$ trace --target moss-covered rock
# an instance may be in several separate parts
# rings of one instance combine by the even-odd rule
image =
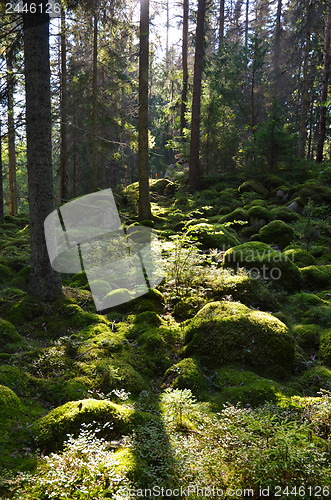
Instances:
[[[117,449],[114,456],[116,460],[115,468],[115,472],[119,474],[123,477],[123,475],[136,484],[143,485],[147,488],[150,480],[149,469],[147,462],[136,452],[130,447]]]
[[[47,415],[35,423],[32,431],[42,449],[45,448],[48,450],[60,449],[68,434],[72,434],[76,436],[79,434],[81,424],[96,422],[99,427],[107,423],[109,426],[105,428],[104,435],[113,439],[131,431],[135,425],[144,423],[150,419],[149,415],[119,405],[107,400],[86,399],[73,402],[69,402],[53,410]]]
[[[111,304],[111,307],[115,307],[124,303],[126,303],[132,300],[133,296],[131,292],[126,289],[122,288],[120,289],[114,290],[108,293],[105,298],[106,302]]]
[[[242,208],[237,208],[230,213],[224,216],[220,219],[221,224],[228,222],[241,221],[248,221],[249,219],[248,211]]]
[[[229,212],[229,211],[233,210],[241,205],[241,202],[238,196],[238,192],[235,189],[231,188],[226,188],[219,193],[218,202],[219,206],[223,207],[220,210],[220,214],[224,214]]]
[[[301,347],[305,349],[317,349],[319,345],[320,334],[322,329],[319,325],[315,324],[300,324],[293,327],[293,331],[297,344]]]
[[[275,220],[262,227],[258,233],[261,241],[265,243],[271,244],[275,244],[281,248],[284,248],[290,244],[294,237],[294,232],[293,228],[284,222],[280,220]]]
[[[262,183],[256,180],[248,180],[241,184],[238,189],[239,193],[252,192],[258,193],[259,194],[263,196],[265,196],[268,194],[268,190],[266,189]]]
[[[260,242],[249,242],[234,247],[226,251],[224,255],[223,267],[227,268],[230,267],[236,270],[240,268],[245,268],[251,278],[261,277],[272,282],[273,284],[281,287],[288,291],[294,291],[300,288],[300,272],[297,266],[283,255],[264,243]]]
[[[318,266],[314,265],[310,265],[301,269],[301,274],[304,286],[306,288],[310,290],[319,290],[329,288],[331,285],[331,265]]]
[[[306,203],[311,199],[314,203],[318,204],[323,203],[331,203],[331,188],[326,185],[311,180],[307,182],[296,187],[296,193],[298,197],[299,197]]]
[[[24,323],[31,321],[37,317],[41,316],[46,312],[45,306],[39,298],[32,295],[25,295],[19,302],[12,306],[5,318],[16,325],[26,324]]]
[[[7,429],[11,427],[14,423],[18,421],[22,414],[23,410],[20,400],[16,394],[12,390],[5,386],[0,385],[0,420],[2,431]]]
[[[22,336],[18,333],[15,327],[9,322],[5,320],[1,319],[0,320],[0,347],[23,340]]]
[[[320,339],[320,356],[323,363],[329,367],[331,367],[331,329],[328,329],[323,332],[322,333]]]
[[[286,257],[287,258],[291,260],[299,267],[304,267],[312,265],[314,265],[316,262],[315,258],[308,251],[296,246],[291,246],[293,247],[286,247],[283,253]]]
[[[287,223],[294,222],[299,219],[299,215],[295,212],[285,207],[275,207],[271,209],[271,215],[273,219],[280,220]]]
[[[251,201],[244,205],[244,209],[247,210],[255,206],[260,206],[266,208],[267,208],[267,204],[265,200],[257,198]]]
[[[280,321],[270,314],[252,310],[239,303],[229,303],[215,302],[206,305],[199,312],[188,324],[185,330],[185,341],[186,345],[184,349],[185,356],[196,356],[201,360],[202,364],[211,368],[227,365],[238,365],[248,367],[259,373],[283,377],[291,373],[294,359],[294,345],[293,340],[285,324]]]
[[[202,371],[197,360],[193,358],[185,358],[176,364],[171,366],[166,372],[164,376],[164,386],[181,389],[190,389],[194,392],[198,392],[199,390],[207,387],[207,380],[204,376]]]
[[[220,224],[210,224],[202,223],[189,227],[187,234],[192,237],[197,239],[201,243],[203,247],[207,249],[214,248],[228,248],[232,246],[236,245],[240,242],[233,231],[225,227]]]
[[[256,205],[251,207],[248,211],[248,216],[249,214],[250,219],[257,219],[262,220],[262,219],[268,222],[273,218],[269,210],[264,207],[259,205]]]
[[[331,378],[331,370],[323,366],[315,366],[306,370],[298,377],[297,377],[291,381],[290,386],[300,393],[306,394],[308,396],[317,396],[319,391],[322,389],[328,390]]]

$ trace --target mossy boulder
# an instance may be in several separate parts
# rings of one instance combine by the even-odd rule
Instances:
[[[320,339],[320,356],[323,363],[329,367],[331,367],[331,329],[328,329],[323,332],[322,333]]]
[[[23,410],[20,400],[16,394],[9,388],[0,384],[0,419],[1,427],[2,431],[6,430],[14,425],[18,421],[22,414]]]
[[[242,208],[237,208],[230,213],[224,216],[220,219],[221,224],[228,222],[241,221],[248,221],[249,219],[248,211]]]
[[[306,203],[311,199],[315,204],[327,203],[325,204],[331,203],[331,188],[325,185],[311,180],[307,182],[296,187],[296,193],[298,197],[299,197]]]
[[[262,242],[270,244],[274,244],[280,247],[280,248],[284,248],[290,244],[294,237],[294,232],[293,228],[284,222],[280,220],[275,220],[270,222],[266,225],[261,228],[258,234]]]
[[[294,246],[292,247],[287,247],[283,252],[284,255],[291,260],[299,267],[304,267],[316,264],[316,260],[315,259],[311,254],[310,252],[299,247]]]
[[[184,355],[188,357],[194,356],[201,360],[202,365],[212,368],[216,368],[226,365],[241,365],[252,369],[257,373],[261,373],[279,377],[283,377],[290,374],[293,368],[294,356],[294,342],[285,324],[270,314],[259,311],[254,311],[239,303],[233,303],[213,302],[203,307],[193,319],[188,322],[185,331],[185,342]]]
[[[280,220],[287,223],[294,222],[299,219],[299,215],[295,212],[285,207],[273,207],[270,212],[273,219]]]
[[[1,319],[0,320],[0,347],[7,346],[5,345],[10,344],[18,342],[22,340],[23,340],[22,336],[18,333],[15,327],[8,321]]]
[[[319,391],[322,389],[328,390],[331,378],[331,370],[326,367],[322,366],[315,366],[306,370],[301,374],[290,382],[290,386],[294,388],[297,392],[303,393],[309,396],[317,396]]]
[[[95,423],[99,428],[106,424],[109,426],[104,429],[103,435],[109,439],[114,439],[128,433],[133,429],[135,425],[146,423],[150,417],[148,414],[130,409],[107,400],[86,399],[78,401],[69,402],[53,410],[34,424],[32,431],[40,447],[45,448],[49,451],[61,448],[68,434],[78,435],[82,424],[85,423]]]
[[[293,326],[293,331],[297,344],[301,347],[309,350],[313,349],[317,349],[319,345],[320,334],[322,329],[319,325],[315,324],[301,324]]]
[[[147,326],[154,326],[158,327],[162,324],[162,320],[160,316],[154,311],[146,311],[136,315],[134,323],[137,325],[141,326],[143,328]]]
[[[288,291],[294,291],[300,289],[300,272],[297,266],[283,255],[262,242],[252,241],[233,247],[225,252],[223,262],[223,267],[237,269],[245,267],[250,277],[255,279],[259,277],[269,281],[276,285],[281,287]]]
[[[193,358],[185,358],[176,364],[171,366],[166,372],[164,376],[164,386],[181,389],[190,389],[194,392],[196,392],[207,387],[207,380],[204,376],[202,371],[197,360]]]
[[[328,288],[331,286],[331,265],[315,266],[317,265],[311,265],[301,269],[301,274],[303,282],[304,287],[310,290],[320,290]]]
[[[231,188],[226,188],[220,192],[218,198],[218,204],[222,207],[220,211],[221,214],[227,213],[241,205],[241,202],[238,196],[238,192],[235,189]],[[226,212],[223,211],[225,210]]]
[[[264,221],[269,222],[273,218],[270,212],[267,208],[264,207],[259,205],[256,205],[251,207],[248,211],[249,218],[252,220],[253,219],[266,220]]]
[[[212,248],[228,248],[238,244],[239,242],[234,232],[220,224],[210,224],[202,223],[189,227],[187,234],[192,237],[195,238],[202,244],[203,248],[209,249]]]
[[[244,209],[247,210],[255,206],[260,206],[266,208],[267,208],[267,204],[265,200],[263,199],[259,199],[259,198],[251,201],[244,205]]]
[[[33,320],[37,317],[42,316],[46,311],[45,305],[38,297],[31,295],[25,295],[21,300],[11,307],[9,311],[6,315],[6,319],[15,324],[16,325],[20,325],[24,324]]]
[[[262,183],[256,180],[248,180],[241,184],[238,189],[239,193],[252,192],[258,193],[259,194],[265,197],[268,193],[268,191]]]

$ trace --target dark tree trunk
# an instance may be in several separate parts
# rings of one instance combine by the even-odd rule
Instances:
[[[246,9],[245,26],[245,47],[247,51],[248,45],[248,40],[249,22],[249,0],[246,0]]]
[[[274,61],[274,87],[277,94],[277,86],[279,81],[280,73],[280,48],[281,30],[281,26],[282,4],[282,0],[278,0],[277,8],[276,23],[275,33],[274,40],[273,57]]]
[[[218,46],[219,50],[220,50],[223,44],[224,36],[225,15],[225,0],[220,0],[220,4],[219,23],[219,35]]]
[[[148,93],[149,71],[149,0],[140,0],[140,44],[139,67],[139,101],[138,124],[138,159],[139,181],[139,220],[152,219],[149,192],[149,151],[148,128]]]
[[[15,138],[14,108],[14,86],[13,63],[13,53],[10,48],[6,55],[7,75],[7,100],[8,122],[8,159],[9,181],[9,203],[10,215],[17,215],[17,194],[16,171],[16,161]]]
[[[3,173],[2,154],[2,128],[1,119],[0,121],[0,222],[2,222],[4,217],[4,209],[3,202],[4,204],[3,195]]]
[[[61,124],[61,150],[60,154],[61,160],[61,201],[66,202],[68,197],[67,190],[68,179],[67,168],[67,107],[66,103],[67,99],[67,79],[66,56],[66,31],[65,8],[63,5],[61,11],[61,100],[60,104]]]
[[[30,228],[31,263],[29,291],[45,300],[53,300],[61,293],[61,282],[59,274],[52,269],[47,250],[44,229],[44,219],[54,210],[54,201],[52,171],[51,112],[50,79],[49,40],[49,15],[38,12],[33,14],[27,13],[23,14],[25,83],[26,99],[27,162]],[[34,0],[27,0],[28,8],[30,4]],[[37,4],[42,3],[45,11],[45,0]]]
[[[180,129],[180,133],[183,137],[183,131],[186,126],[185,116],[187,104],[188,78],[188,29],[189,7],[189,0],[183,0],[183,19],[182,42],[182,91],[181,106]]]
[[[199,187],[200,167],[199,163],[200,137],[200,122],[201,100],[201,89],[202,73],[204,49],[204,30],[206,6],[206,0],[199,0],[198,7],[198,11],[196,37],[195,60],[194,67],[193,92],[191,127],[190,159],[189,166],[189,185],[191,190],[197,190]]]
[[[329,61],[330,53],[330,46],[331,24],[331,4],[330,0],[329,0],[327,4],[326,18],[325,25],[325,38],[324,42],[323,63],[323,74],[322,83],[321,102],[323,103],[327,101],[328,91],[328,87],[330,63]],[[320,112],[320,116],[318,130],[318,138],[316,160],[318,162],[323,162],[323,153],[326,131],[326,118],[327,110],[326,106],[321,106]]]
[[[308,95],[308,81],[309,59],[310,46],[311,32],[311,19],[312,13],[313,3],[309,3],[307,17],[307,27],[306,36],[305,51],[303,71],[303,88],[301,110],[300,124],[299,141],[299,158],[305,158],[305,153],[307,138],[307,118],[309,102]]]
[[[97,94],[98,90],[97,73],[98,42],[98,21],[96,7],[94,9],[94,18],[93,43],[93,66],[92,89],[92,160],[93,182],[93,188],[95,192],[98,185],[98,176],[97,153]]]

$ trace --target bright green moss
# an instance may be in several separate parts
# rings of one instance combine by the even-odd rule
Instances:
[[[327,265],[319,266],[310,265],[301,269],[301,274],[302,278],[305,288],[312,290],[319,290],[331,287],[331,265]]]
[[[196,392],[207,387],[207,379],[205,378],[197,360],[193,358],[185,358],[176,364],[171,366],[166,372],[164,376],[164,385],[168,387],[170,386],[175,389],[190,389],[194,392]]]
[[[290,244],[294,237],[294,230],[289,225],[284,222],[280,220],[275,220],[262,227],[258,233],[261,241],[265,243],[278,245],[281,248],[283,248]]]
[[[232,364],[248,367],[259,373],[283,377],[291,373],[294,359],[294,345],[293,340],[287,329],[286,325],[271,315],[260,311],[254,311],[238,303],[228,303],[217,302],[206,305],[188,324],[185,333],[185,340],[186,346],[184,350],[185,357],[193,355],[199,358],[202,364],[211,368]]]
[[[306,204],[310,199],[317,204],[324,203],[331,203],[331,188],[324,184],[318,183],[311,180],[307,182],[298,186],[297,187],[297,194]]]
[[[73,287],[77,287],[87,289],[89,289],[88,279],[87,278],[85,271],[81,272],[80,272],[73,275],[72,279],[71,284]]]
[[[115,457],[118,462],[115,467],[115,471],[121,475],[125,475],[129,480],[134,482],[140,485],[144,484],[148,487],[150,479],[149,472],[149,468],[147,462],[141,458],[137,452],[136,452],[131,448],[121,448],[115,451]]]
[[[105,424],[111,424],[106,429],[105,434],[108,438],[113,439],[131,431],[134,425],[146,422],[149,418],[148,414],[132,410],[106,400],[85,399],[73,402],[69,402],[53,410],[34,424],[32,431],[42,449],[46,447],[48,451],[60,448],[68,434],[78,435],[82,423],[89,423],[96,422],[99,428]]]
[[[264,243],[260,242],[249,242],[236,246],[226,251],[224,255],[223,267],[230,267],[236,270],[241,267],[245,267],[249,275],[253,278],[260,277],[274,284],[283,288],[288,291],[294,291],[300,288],[300,271],[294,263],[283,255]]]
[[[173,311],[172,313],[175,319],[179,321],[183,321],[193,317],[197,312],[199,306],[199,302],[194,298],[191,297],[180,300],[174,306]]]
[[[18,333],[15,327],[9,322],[5,320],[1,319],[0,320],[0,345],[1,347],[6,346],[6,344],[14,343],[23,340],[22,336]]]
[[[12,390],[5,386],[0,385],[0,421],[2,430],[10,428],[15,422],[17,422],[22,414],[23,410],[21,403],[18,397]]]
[[[315,258],[307,251],[301,248],[297,247],[287,247],[283,252],[284,255],[291,260],[299,267],[304,267],[312,265],[314,265],[316,262]]]
[[[322,362],[328,366],[329,367],[331,367],[331,329],[329,329],[322,332],[320,339],[320,355]]]
[[[226,222],[231,222],[240,220],[241,221],[248,221],[249,217],[248,213],[245,209],[241,208],[237,208],[230,213],[220,218],[221,225],[222,224]]]
[[[276,207],[271,209],[271,212],[272,218],[286,222],[286,223],[293,222],[299,219],[299,215],[295,212],[285,207]]]
[[[302,394],[306,394],[308,396],[317,396],[319,391],[322,389],[328,390],[331,378],[331,370],[323,366],[317,366],[308,369],[299,376],[292,380],[290,384],[295,390]]]
[[[248,210],[253,207],[258,206],[262,207],[267,208],[267,204],[265,200],[261,199],[255,199],[244,205],[244,209],[247,210]]]
[[[201,223],[190,227],[187,234],[192,237],[197,239],[201,243],[203,247],[208,249],[213,248],[227,248],[238,244],[239,242],[234,233],[230,230],[219,224],[211,224]]]
[[[114,307],[123,303],[130,302],[133,298],[132,294],[126,289],[122,288],[122,289],[113,290],[107,294],[105,300],[107,300],[107,302],[111,304],[111,307]]]
[[[16,325],[24,324],[31,321],[45,313],[45,306],[41,300],[37,297],[30,295],[26,295],[17,303],[10,309],[6,316],[8,320]]]
[[[90,286],[93,291],[97,296],[104,297],[111,292],[111,288],[108,282],[104,280],[98,279],[100,280],[94,280],[90,282]]]
[[[269,210],[268,210],[262,206],[253,206],[248,210],[248,214],[250,218],[259,219],[265,220],[267,222],[271,220],[273,218]]]
[[[139,344],[141,345],[151,354],[159,349],[161,349],[165,348],[165,342],[163,338],[156,330],[151,330],[153,331],[147,331],[140,336],[138,340]]]
[[[134,323],[142,328],[146,327],[147,326],[159,326],[163,323],[161,318],[156,312],[152,311],[146,311],[136,315]]]
[[[301,324],[293,326],[293,331],[297,344],[301,347],[305,349],[317,349],[319,345],[319,341],[321,330],[322,330],[320,326],[316,324]]]
[[[238,189],[239,193],[254,192],[259,194],[265,197],[268,193],[268,191],[261,182],[254,180],[248,180],[241,184]]]

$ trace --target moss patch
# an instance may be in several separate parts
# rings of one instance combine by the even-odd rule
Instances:
[[[13,425],[13,423],[17,422],[22,414],[23,410],[20,400],[16,394],[12,390],[5,386],[0,385],[0,420],[2,429],[7,429]]]
[[[294,237],[294,230],[289,225],[284,222],[280,220],[275,220],[261,228],[258,234],[261,241],[265,243],[278,245],[280,248],[284,248],[291,243]]]
[[[23,337],[19,334],[14,326],[9,322],[5,320],[1,319],[0,320],[0,347],[6,346],[6,344],[14,343],[23,340]]]
[[[187,235],[198,240],[202,245],[205,249],[216,248],[228,248],[232,246],[237,245],[239,242],[237,238],[233,232],[220,224],[210,224],[202,223],[189,227]]]
[[[287,247],[283,252],[284,255],[291,260],[299,267],[304,267],[312,265],[314,265],[316,262],[315,258],[311,255],[311,253],[299,247]]]
[[[331,265],[316,266],[312,265],[301,269],[301,274],[304,285],[306,289],[313,290],[319,290],[329,288],[331,285]]]
[[[329,329],[324,331],[321,335],[320,340],[320,356],[323,363],[325,364],[329,367],[331,367],[331,329]]]
[[[205,378],[197,360],[193,358],[185,358],[176,364],[171,366],[166,372],[164,376],[164,386],[169,387],[183,389],[187,388],[191,390],[196,393],[198,391],[207,387],[207,382],[206,378]]]

